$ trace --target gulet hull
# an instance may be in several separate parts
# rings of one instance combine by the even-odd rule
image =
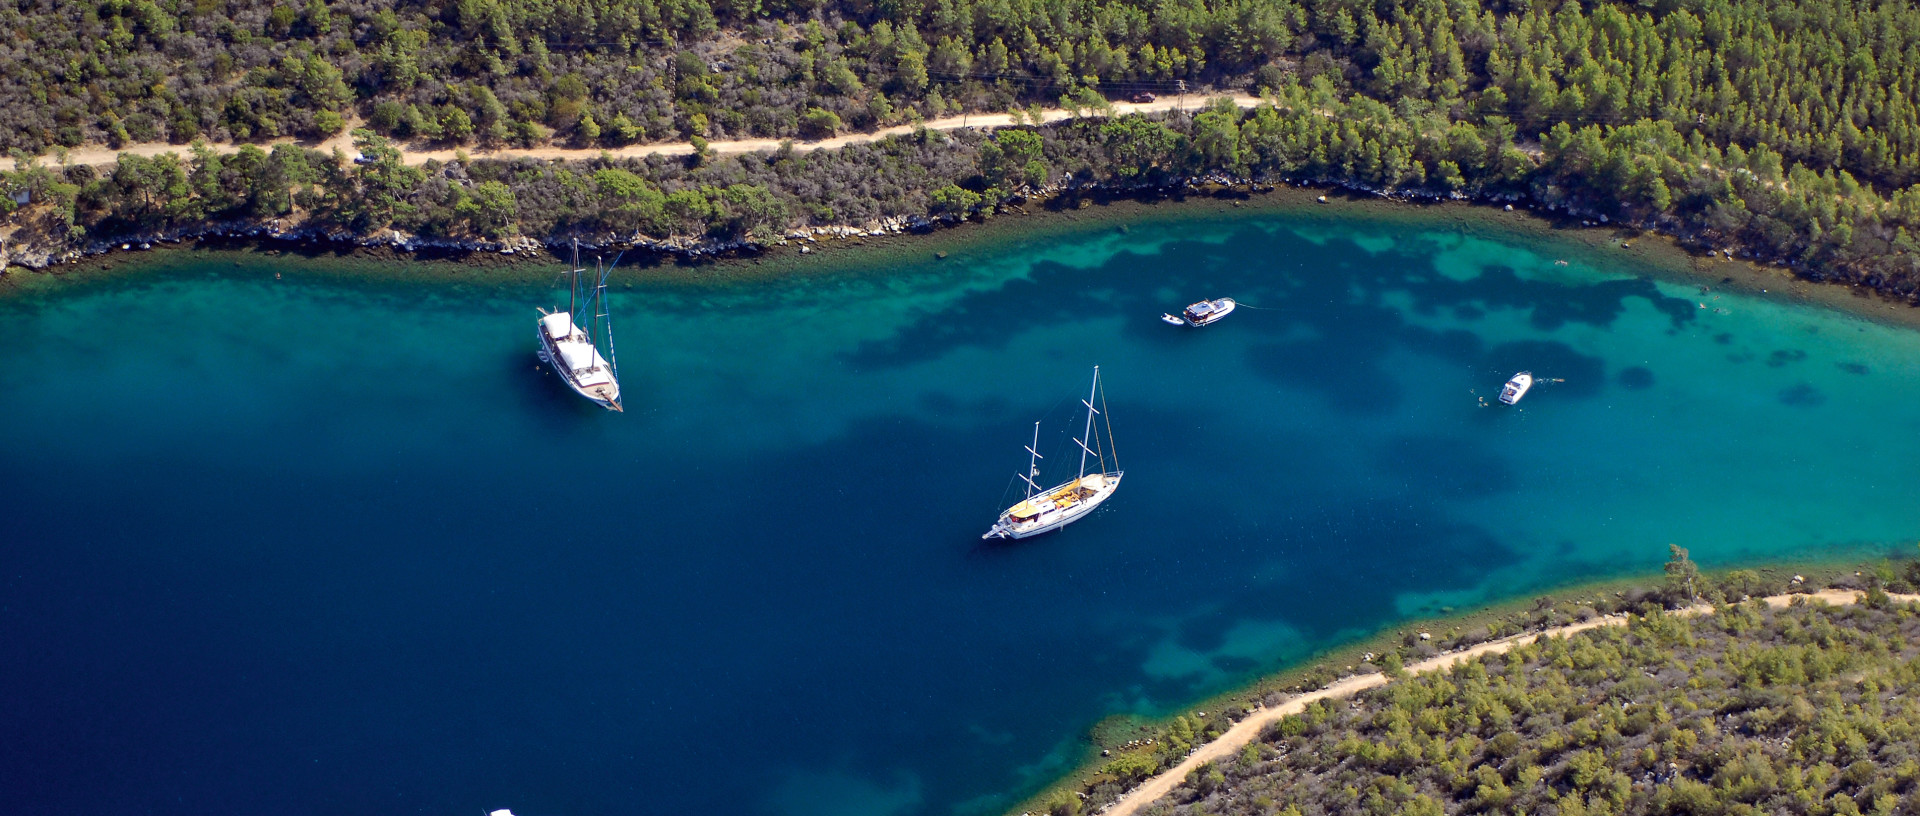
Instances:
[[[541,343],[540,358],[577,394],[609,410],[623,413],[617,381],[583,386],[568,368],[553,339],[544,328],[537,325],[536,332]]]

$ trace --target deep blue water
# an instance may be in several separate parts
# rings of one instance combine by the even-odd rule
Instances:
[[[624,282],[614,302],[629,413],[607,414],[576,399],[534,363],[533,306],[551,303],[552,289],[478,272],[430,283],[314,272],[303,262],[183,252],[144,270],[0,303],[0,784],[8,813],[521,814],[989,814],[1078,760],[1084,729],[1106,713],[1165,711],[1411,614],[1525,594],[1561,582],[1656,567],[1673,541],[1710,565],[1912,542],[1920,523],[1909,489],[1920,452],[1920,335],[1809,307],[1713,291],[1586,249],[1425,220],[1345,221],[1325,210],[1170,218],[968,243],[946,260],[729,286]],[[1009,546],[979,542],[1020,466],[1033,419],[1047,419],[1042,450],[1071,468],[1067,433],[1093,364],[1103,366],[1125,486],[1099,513],[1061,533]],[[1224,294],[1254,306],[1200,332],[1161,325],[1158,313]],[[1521,367],[1547,378],[1516,410],[1480,406]]]

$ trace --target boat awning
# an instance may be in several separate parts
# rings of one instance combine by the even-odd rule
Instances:
[[[1037,515],[1041,512],[1040,508],[1029,500],[1024,500],[1009,509],[1008,515],[1020,518],[1029,518]]]
[[[563,361],[569,370],[577,372],[595,367],[601,360],[594,346],[590,344],[579,342],[563,342],[555,343]]]
[[[571,322],[569,313],[558,312],[541,317],[541,322],[549,336],[558,339],[568,338],[573,332],[573,326]]]

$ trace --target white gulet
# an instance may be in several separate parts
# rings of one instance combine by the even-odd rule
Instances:
[[[1035,422],[1034,443],[1026,448],[1030,455],[1029,468],[1020,477],[1027,485],[1026,497],[1000,514],[995,524],[982,538],[1022,539],[1057,529],[1088,515],[1116,491],[1122,476],[1113,447],[1110,421],[1106,421],[1105,445],[1100,438],[1093,418],[1097,415],[1105,416],[1105,400],[1100,385],[1099,369],[1096,365],[1089,396],[1083,403],[1087,409],[1085,429],[1082,436],[1074,440],[1081,450],[1078,474],[1073,479],[1042,491],[1034,478],[1040,474],[1036,463],[1042,457],[1037,453],[1039,422]],[[1088,474],[1086,466],[1089,455],[1095,459],[1099,469]],[[1107,471],[1108,458],[1113,458],[1114,470]]]
[[[542,312],[537,324],[541,345],[540,358],[549,364],[575,392],[613,411],[622,411],[610,318],[606,304],[606,282],[619,257],[603,268],[596,262],[596,274],[583,285],[577,240],[573,249],[573,264],[569,273],[569,308],[565,311]],[[583,299],[590,319],[585,327],[578,325],[574,320]],[[607,355],[602,357],[598,343],[602,337],[606,341]]]

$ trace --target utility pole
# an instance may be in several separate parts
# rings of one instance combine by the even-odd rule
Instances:
[[[1178,109],[1184,112],[1184,96],[1187,90],[1186,83],[1183,78],[1176,81],[1176,86],[1179,94]]]

